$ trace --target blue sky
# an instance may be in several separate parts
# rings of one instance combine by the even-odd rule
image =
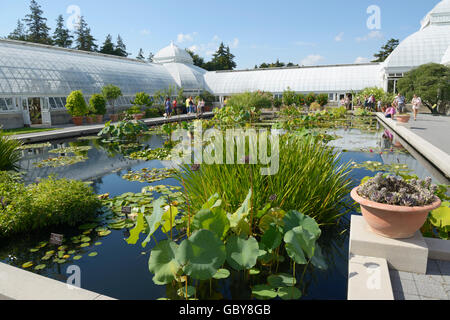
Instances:
[[[169,44],[171,40],[181,47],[191,48],[208,60],[221,41],[229,45],[239,69],[251,68],[263,62],[288,61],[305,65],[353,63],[369,61],[384,43],[391,38],[403,39],[420,29],[420,21],[440,0],[317,0],[313,1],[295,0],[220,0],[193,0],[185,1],[171,0],[130,0],[126,1],[98,0],[38,0],[48,21],[49,26],[54,29],[56,17],[62,13],[67,21],[75,12],[67,13],[69,6],[78,6],[85,17],[99,45],[102,44],[107,34],[111,33],[115,39],[118,33],[122,36],[132,57],[137,55],[139,48],[143,48],[146,56],[150,51],[154,53]],[[14,29],[18,18],[23,18],[28,12],[29,1],[15,0],[1,0],[0,21],[0,36],[6,36]],[[373,5],[379,6],[381,15],[381,29],[368,29],[367,21],[371,15],[367,13],[367,8]]]

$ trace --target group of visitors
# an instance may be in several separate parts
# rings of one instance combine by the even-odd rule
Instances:
[[[388,118],[393,118],[395,114],[400,113],[405,113],[406,111],[406,98],[400,93],[399,93],[392,103],[392,104],[388,105],[386,109],[382,111],[385,112],[385,117]],[[422,104],[422,99],[415,94],[414,95],[412,101],[411,101],[414,118],[414,121],[418,120],[417,119],[418,112]]]
[[[171,100],[168,96],[165,101],[165,113],[164,118],[170,118],[175,110],[179,114],[192,114],[203,115],[204,110],[205,106],[205,102],[203,98],[199,100],[197,105],[195,104],[194,99],[190,95],[186,100],[184,105],[178,103],[177,99],[174,99],[171,103]]]

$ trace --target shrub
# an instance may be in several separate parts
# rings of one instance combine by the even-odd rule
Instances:
[[[145,112],[145,118],[155,118],[163,116],[158,108],[147,108]]]
[[[69,114],[74,117],[79,117],[87,115],[89,111],[88,107],[84,98],[83,95],[82,91],[78,90],[79,91],[73,91],[67,98],[67,102],[65,107],[67,108]]]
[[[136,105],[131,107],[127,110],[127,114],[132,115],[136,114],[140,114],[142,111],[140,107]]]
[[[293,91],[288,87],[283,93],[283,104],[286,106],[290,106],[296,103],[296,93]]]
[[[316,98],[317,103],[321,106],[324,106],[328,104],[328,94],[320,94],[317,96],[317,100]]]
[[[308,107],[311,106],[312,103],[316,101],[316,95],[313,93],[309,93],[305,98],[305,103]]]
[[[227,107],[237,108],[241,108],[245,110],[249,110],[251,108],[255,108],[258,110],[265,108],[272,108],[272,95],[262,92],[246,92],[244,93],[235,95],[229,98],[227,102]]]
[[[383,104],[388,104],[392,103],[395,98],[395,94],[391,93],[386,93],[382,88],[376,87],[370,87],[363,89],[360,93],[356,95],[356,97],[355,102],[358,98],[363,104],[364,102],[364,98],[365,96],[369,97],[373,94],[377,102],[381,100]]]
[[[27,232],[52,226],[66,225],[71,226],[75,226],[79,223],[95,218],[98,210],[102,205],[90,186],[80,181],[64,179],[55,179],[53,176],[43,180],[39,183],[26,186],[21,182],[16,180],[7,173],[1,171],[0,176],[0,197],[3,197],[3,205],[0,206],[0,236],[9,236],[13,234]]]
[[[321,223],[335,223],[337,218],[343,215],[350,206],[348,197],[350,181],[348,175],[350,171],[350,164],[342,165],[340,156],[335,154],[334,149],[320,142],[314,137],[309,136],[304,138],[294,135],[287,134],[280,137],[279,170],[277,174],[270,176],[263,176],[259,174],[264,165],[216,164],[209,165],[203,164],[194,170],[189,165],[184,165],[176,177],[186,188],[188,200],[194,210],[200,210],[211,194],[216,193],[220,194],[226,205],[227,212],[235,212],[243,201],[249,189],[253,187],[254,192],[253,201],[255,207],[263,206],[271,201],[273,207],[279,207],[286,211],[297,209],[301,212],[314,218]]]
[[[16,171],[19,169],[18,164],[21,158],[21,151],[17,149],[23,144],[20,141],[4,135],[0,129],[0,171]]]
[[[114,106],[115,102],[118,98],[122,96],[122,93],[120,88],[114,85],[110,84],[111,85],[104,86],[102,89],[102,94],[109,103],[111,106],[114,114]]]
[[[297,94],[296,97],[296,102],[295,102],[298,107],[300,107],[304,106],[306,102],[305,101],[305,95],[301,94]]]
[[[437,191],[437,186],[431,184],[432,179],[428,178],[424,180],[419,180],[413,179],[407,182],[401,178],[389,175],[384,177],[383,173],[379,173],[372,179],[370,179],[358,189],[358,194],[362,197],[375,202],[392,205],[412,207],[429,205],[435,202],[436,200],[435,192]]]
[[[153,101],[152,99],[147,93],[143,92],[140,92],[136,94],[134,99],[132,102],[133,105],[141,107],[150,107],[153,105]]]
[[[281,98],[274,98],[273,101],[273,105],[275,108],[279,108],[281,107],[283,103]]]
[[[321,105],[319,103],[315,102],[313,102],[310,106],[310,111],[320,111],[321,109]]]
[[[93,111],[95,115],[105,115],[107,110],[106,107],[106,100],[104,96],[99,94],[94,94],[90,99],[90,106]]]

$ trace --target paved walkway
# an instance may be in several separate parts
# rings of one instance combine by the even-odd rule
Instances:
[[[74,126],[74,125],[61,126],[61,129],[51,131],[39,132],[31,133],[11,136],[16,139],[21,140],[26,143],[33,143],[44,142],[52,140],[83,136],[96,134],[104,128],[104,124],[97,124],[93,125]],[[184,115],[174,116],[169,119],[164,118],[164,117],[148,119],[142,119],[146,124],[150,126],[154,126],[172,122],[193,120],[197,119],[197,115],[188,115]],[[214,114],[211,112],[207,112],[203,114],[202,118],[211,118]]]
[[[413,116],[408,124],[402,124],[390,119],[386,119],[383,113],[377,113],[378,119],[386,126],[415,149],[430,162],[434,164],[448,179],[450,175],[450,117],[446,116],[435,116],[428,114],[418,114],[418,121],[414,121]]]
[[[423,275],[392,270],[389,271],[395,300],[450,300],[450,261],[430,260],[428,262],[427,274]]]

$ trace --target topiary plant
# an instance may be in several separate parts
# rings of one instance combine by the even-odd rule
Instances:
[[[68,111],[69,114],[73,117],[81,117],[87,115],[89,111],[88,107],[83,95],[82,91],[78,90],[79,91],[74,91],[68,96],[66,106],[65,106]]]
[[[91,97],[90,102],[90,106],[93,110],[95,115],[105,115],[107,110],[106,109],[106,100],[104,96],[99,94],[95,94]]]
[[[432,184],[432,181],[429,177],[424,180],[419,180],[413,179],[407,182],[402,178],[398,178],[391,175],[384,176],[383,173],[378,173],[374,178],[370,179],[361,186],[358,190],[359,196],[374,202],[398,206],[417,207],[425,206],[433,203],[438,199],[435,195],[438,188],[437,186]]]

